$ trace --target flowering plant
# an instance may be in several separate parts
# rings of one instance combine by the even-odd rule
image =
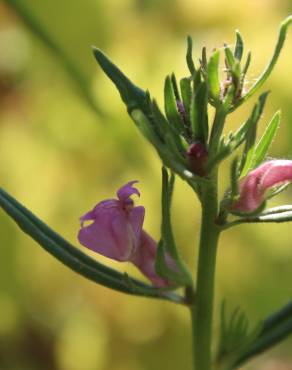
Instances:
[[[237,368],[257,354],[266,350],[290,334],[292,330],[292,307],[291,303],[250,329],[244,312],[236,310],[228,316],[223,303],[217,351],[212,355],[211,351],[214,338],[212,330],[216,255],[219,238],[222,232],[240,223],[283,222],[292,221],[292,204],[266,209],[268,199],[275,196],[292,181],[292,160],[267,160],[268,151],[279,125],[280,113],[275,113],[262,136],[257,142],[257,126],[263,111],[268,93],[262,93],[246,121],[237,129],[226,137],[223,133],[227,117],[256,93],[270,75],[277,61],[285,40],[288,27],[292,22],[291,16],[282,22],[274,53],[266,68],[253,85],[246,91],[245,80],[251,57],[249,52],[243,64],[244,43],[240,33],[236,32],[236,42],[234,50],[224,44],[225,76],[220,82],[220,50],[214,50],[209,57],[204,47],[198,64],[194,63],[192,56],[192,39],[188,38],[186,61],[190,73],[178,82],[174,74],[166,78],[164,89],[165,115],[160,109],[155,99],[147,92],[134,85],[110,60],[101,50],[93,48],[97,62],[117,88],[130,116],[146,139],[153,145],[162,163],[162,179],[161,204],[162,216],[160,240],[156,242],[143,228],[145,208],[134,204],[133,196],[141,196],[133,180],[117,190],[117,198],[101,201],[91,210],[82,216],[78,239],[82,245],[109,258],[119,261],[131,261],[151,283],[146,283],[103,265],[72,245],[45,224],[6,192],[0,188],[0,206],[17,222],[20,227],[50,253],[73,270],[87,278],[112,289],[129,294],[166,300],[186,306],[190,311],[192,322],[194,365],[195,370],[221,369],[225,370]],[[181,257],[172,228],[171,217],[171,201],[176,175],[187,182],[199,199],[202,211],[197,274],[195,280],[190,270]],[[230,185],[220,197],[218,174],[221,163],[231,156]],[[211,119],[210,109],[214,111],[215,118]]]

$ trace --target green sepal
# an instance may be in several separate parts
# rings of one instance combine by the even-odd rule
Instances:
[[[251,169],[255,168],[262,163],[266,156],[270,147],[275,136],[280,123],[281,114],[279,110],[278,112],[276,112],[267,126],[265,131],[264,133],[256,145],[252,161]]]
[[[187,65],[191,75],[192,76],[196,73],[196,69],[194,63],[192,55],[193,47],[193,42],[191,37],[189,35],[187,38],[187,48],[186,59]]]
[[[100,49],[93,47],[93,52],[96,59],[98,63],[105,73],[112,81],[115,85],[119,92],[123,101],[127,107],[129,115],[133,109],[138,109],[142,110],[144,114],[148,115],[148,111],[146,101],[146,93],[141,89],[132,83],[116,65],[103,53]]]
[[[219,70],[219,62],[220,54],[219,50],[216,50],[211,56],[207,65],[207,78],[209,90],[210,97],[214,102],[216,106],[220,100],[220,91]]]
[[[243,177],[249,172],[252,166],[255,147],[257,128],[258,123],[263,111],[266,101],[267,96],[269,92],[264,92],[266,93],[261,94],[255,106],[249,119],[249,128],[246,134],[245,147],[243,152],[240,167],[241,169],[239,174]]]
[[[168,120],[174,127],[178,134],[181,134],[184,130],[184,124],[180,115],[178,111],[177,106],[176,98],[172,81],[170,76],[167,76],[165,80],[164,91],[164,100],[165,110],[166,116]]]
[[[10,195],[0,188],[0,207],[17,223],[20,228],[40,245],[45,250],[61,262],[72,270],[86,278],[104,286],[118,291],[130,294],[171,300],[178,303],[182,302],[182,298],[175,294],[153,287],[133,278],[128,277],[128,282],[125,281],[125,275],[102,264],[91,258],[80,250],[72,245],[43,222]]]
[[[252,218],[259,217],[262,212],[266,207],[266,201],[263,201],[259,207],[258,208],[251,212],[246,212],[235,210],[234,210],[231,208],[228,209],[228,212],[234,215],[245,219],[248,218]]]
[[[191,101],[190,114],[190,118],[192,130],[193,140],[195,141],[197,140],[205,144],[207,143],[208,137],[208,130],[209,132],[208,123],[208,94],[206,82],[204,80],[198,84],[195,91],[192,96]]]
[[[236,41],[234,53],[234,57],[239,61],[241,61],[243,53],[244,48],[244,44],[243,39],[239,31],[240,30],[236,30]]]

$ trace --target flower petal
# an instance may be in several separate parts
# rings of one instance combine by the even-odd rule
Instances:
[[[261,187],[263,190],[267,190],[269,188],[274,186],[279,185],[284,182],[291,181],[292,181],[292,161],[290,160],[275,160],[270,162],[272,162],[272,163],[271,167],[266,171],[262,178],[261,183]]]
[[[157,245],[150,235],[143,230],[142,230],[139,248],[137,249],[136,253],[133,257],[132,261],[139,269],[155,286],[159,287],[163,287],[168,286],[168,282],[157,275],[155,268],[155,264]]]
[[[141,235],[144,220],[145,212],[145,208],[142,206],[136,206],[138,207],[134,207],[128,214],[128,220],[131,225],[136,238],[139,239]]]
[[[94,219],[94,222],[90,225],[81,228],[78,235],[79,242],[88,248],[97,252],[107,257],[120,261],[128,260],[133,252],[137,243],[135,235],[130,222],[128,220],[128,214],[123,209],[118,200],[106,200],[101,202],[91,211],[87,214],[83,216],[82,221],[85,219]]]
[[[139,181],[135,180],[134,180],[129,182],[123,186],[117,191],[117,195],[118,199],[122,202],[126,201],[132,194],[136,194],[139,196],[140,196],[140,192],[135,188],[131,186]]]

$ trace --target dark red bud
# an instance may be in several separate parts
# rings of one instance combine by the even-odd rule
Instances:
[[[205,145],[200,142],[195,142],[190,145],[187,151],[187,154],[189,162],[191,168],[194,173],[200,176],[206,176],[205,165],[208,158],[208,152],[205,146]]]

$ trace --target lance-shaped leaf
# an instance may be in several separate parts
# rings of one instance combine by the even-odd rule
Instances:
[[[88,279],[94,282],[115,290],[126,293],[131,294],[171,300],[175,302],[182,302],[181,297],[143,283],[136,279],[128,277],[126,278],[124,274],[103,265],[88,256],[72,245],[44,223],[15,199],[2,189],[0,189],[0,207],[17,223],[20,228],[40,245],[44,249],[69,268]]]
[[[275,136],[280,123],[281,114],[279,110],[278,112],[276,112],[267,126],[265,131],[263,135],[257,144],[254,151],[253,160],[251,168],[255,168],[262,163],[266,156],[270,147]]]
[[[15,0],[5,0],[21,18],[25,24],[33,33],[36,36],[43,42],[58,59],[76,86],[80,95],[84,98],[88,105],[98,114],[103,114],[95,99],[91,90],[91,83],[86,78],[82,72],[78,67],[72,58],[69,57],[63,49],[58,43],[50,34],[29,8],[25,3],[25,1]]]
[[[242,103],[246,101],[257,92],[267,79],[270,75],[273,70],[278,59],[282,48],[284,44],[289,25],[292,23],[292,14],[281,23],[278,38],[274,52],[272,57],[270,61],[262,73],[256,81],[244,96],[236,102],[235,108],[242,104]]]
[[[169,179],[166,168],[162,168],[162,215],[161,234],[162,238],[160,243],[156,261],[156,271],[163,277],[175,283],[175,284],[192,286],[192,278],[190,273],[183,261],[182,261],[177,249],[173,233],[171,222],[171,203],[175,177],[174,177],[173,173]],[[174,262],[172,269],[167,262],[167,255],[169,255]]]
[[[219,50],[216,50],[211,56],[207,66],[207,76],[209,91],[211,97],[214,101],[216,105],[220,100],[220,91],[219,70],[219,62],[220,54]]]
[[[197,140],[205,144],[208,139],[208,96],[206,82],[202,80],[198,85],[191,99],[190,117],[192,130],[193,140],[195,141]]]
[[[117,88],[120,94],[123,101],[127,107],[129,115],[133,109],[137,108],[143,111],[147,116],[148,112],[146,101],[146,93],[141,89],[132,83],[116,65],[103,53],[100,49],[93,47],[93,52],[96,59],[100,66],[108,77],[110,78]]]
[[[239,31],[240,30],[236,30],[236,43],[234,53],[234,57],[239,61],[241,61],[243,53],[244,48],[244,44],[243,39]]]
[[[186,59],[187,65],[189,69],[191,76],[195,74],[196,73],[196,69],[194,63],[192,55],[193,48],[193,44],[192,39],[189,35],[187,38],[187,48]]]
[[[278,311],[271,315],[266,319],[263,322],[262,328],[255,340],[253,341],[252,345],[247,348],[235,362],[234,367],[237,368],[243,365],[243,364],[261,353],[278,344],[290,335],[292,334],[292,302],[290,302]]]
[[[241,176],[244,177],[250,170],[252,166],[254,155],[255,147],[255,143],[258,123],[263,111],[268,93],[269,92],[265,92],[259,97],[258,101],[253,110],[250,118],[249,119],[249,129],[246,135],[246,144],[243,152],[241,164]]]
[[[180,134],[182,133],[184,129],[184,124],[182,119],[178,111],[177,104],[177,100],[176,98],[172,80],[171,81],[171,77],[167,76],[165,81],[164,90],[164,100],[165,110],[166,116],[171,125],[173,125],[179,135]]]

